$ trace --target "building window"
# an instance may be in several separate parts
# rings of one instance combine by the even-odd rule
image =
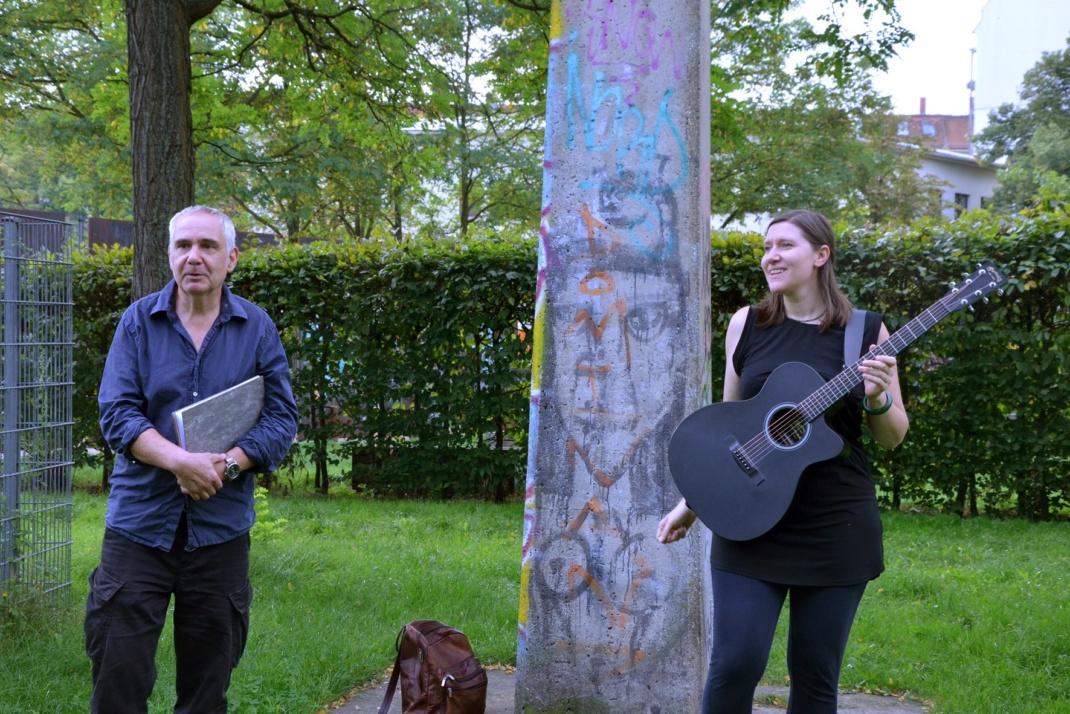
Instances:
[[[962,213],[968,209],[969,194],[955,193],[954,204],[955,202],[955,217],[957,218],[962,215]]]
[[[934,123],[930,120],[921,120],[921,133],[926,136],[935,136],[936,134],[935,127]]]
[[[901,121],[898,123],[897,134],[899,136],[909,136],[909,121]]]

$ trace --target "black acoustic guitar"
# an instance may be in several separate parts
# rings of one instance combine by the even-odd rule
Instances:
[[[674,432],[668,447],[669,467],[677,487],[702,522],[718,535],[731,540],[750,540],[767,532],[781,520],[792,500],[801,474],[807,466],[836,456],[843,450],[843,439],[826,424],[823,415],[863,379],[859,369],[861,362],[877,355],[896,355],[946,316],[977,301],[1007,283],[1004,274],[987,262],[951,291],[827,383],[810,366],[792,361],[775,369],[760,392],[751,399],[713,404],[699,409],[684,419]]]

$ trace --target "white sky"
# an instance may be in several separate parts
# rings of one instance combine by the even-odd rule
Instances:
[[[904,27],[914,33],[916,40],[899,50],[898,55],[890,61],[888,73],[874,76],[874,86],[878,91],[891,97],[896,113],[914,114],[919,112],[921,98],[926,97],[926,113],[964,115],[969,113],[969,91],[967,87],[971,76],[971,48],[978,47],[973,32],[980,20],[981,11],[987,0],[895,0]],[[826,12],[831,0],[803,0],[799,12],[812,19]],[[853,28],[853,23],[847,21],[848,30]]]

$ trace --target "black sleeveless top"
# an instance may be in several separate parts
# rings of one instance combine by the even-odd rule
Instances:
[[[857,584],[876,578],[884,569],[881,525],[873,480],[861,442],[864,387],[860,384],[845,397],[843,408],[825,416],[827,422],[844,440],[849,449],[835,458],[810,465],[801,475],[793,501],[783,519],[770,532],[750,541],[737,542],[712,535],[711,567],[778,584],[808,586],[833,586]],[[774,369],[787,361],[807,363],[827,381],[843,371],[844,327],[834,327],[820,334],[818,326],[787,319],[781,324],[763,330],[755,325],[755,310],[750,310],[732,361],[740,379],[741,399],[748,399],[756,395]],[[877,343],[883,315],[867,312],[863,333],[863,351]]]

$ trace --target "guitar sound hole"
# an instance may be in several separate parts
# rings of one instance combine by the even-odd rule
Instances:
[[[795,447],[805,440],[809,429],[809,424],[798,410],[793,407],[786,407],[775,410],[772,414],[767,425],[767,431],[770,437],[777,445],[787,448]]]

